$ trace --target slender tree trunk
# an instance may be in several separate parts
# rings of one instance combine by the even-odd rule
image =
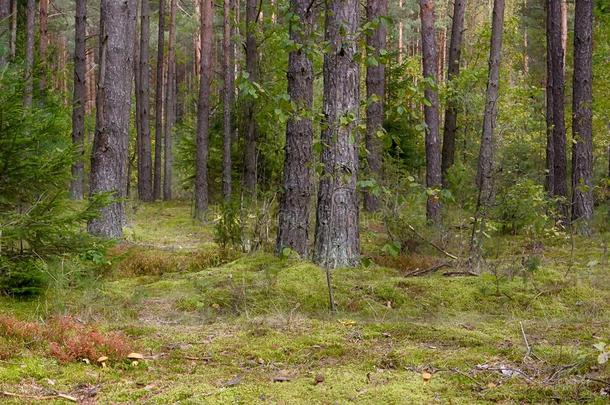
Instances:
[[[27,0],[26,21],[26,39],[25,60],[24,79],[25,83],[24,88],[23,104],[27,108],[31,107],[33,94],[33,76],[34,54],[35,28],[35,17],[36,11],[35,4],[35,0]]]
[[[39,0],[39,55],[41,70],[39,78],[39,88],[43,95],[46,88],[46,61],[47,57],[48,35],[48,10],[49,0]]]
[[[210,84],[213,72],[212,69],[213,11],[212,0],[201,0],[200,7],[201,64],[200,77],[198,110],[197,115],[196,158],[195,199],[195,216],[201,219],[208,206],[208,167],[209,127],[210,105]]]
[[[593,157],[592,132],[592,50],[593,0],[578,0],[575,2],[574,51],[573,98],[573,117],[572,121],[573,141],[572,164],[572,220],[584,219],[585,223],[582,229],[583,233],[589,233],[587,222],[592,219],[593,213],[592,177]]]
[[[290,52],[288,64],[288,94],[296,110],[287,122],[284,167],[283,191],[280,203],[279,220],[276,253],[281,254],[285,247],[291,249],[303,257],[308,257],[308,237],[310,208],[312,189],[312,168],[313,158],[312,154],[313,130],[311,116],[313,97],[313,82],[314,78],[312,61],[304,50],[311,37],[315,15],[314,9],[310,0],[292,0],[290,4],[291,12],[298,17],[298,21],[290,22],[290,37],[300,48]]]
[[[168,43],[167,68],[167,78],[165,100],[165,110],[164,147],[165,151],[164,170],[163,195],[163,200],[172,200],[173,167],[173,128],[175,120],[175,116],[176,96],[175,92],[176,76],[175,46],[176,36],[176,20],[177,0],[170,0],[170,15]]]
[[[149,51],[150,23],[150,5],[149,0],[141,0],[141,25],[139,51],[139,68],[137,73],[139,76],[139,87],[137,90],[139,94],[135,101],[140,103],[138,114],[139,129],[138,136],[138,196],[143,201],[153,201],[151,145],[149,114],[150,98],[150,74]]]
[[[427,85],[425,91],[425,97],[428,102],[424,107],[424,111],[426,126],[426,135],[425,139],[426,151],[426,181],[428,189],[441,189],[441,150],[439,136],[439,102],[437,90],[431,85]],[[434,0],[420,0],[421,30],[423,61],[423,78],[436,83],[437,65],[437,51],[435,29]],[[438,224],[441,220],[441,207],[438,194],[434,193],[428,196],[426,213],[428,220]]]
[[[381,180],[382,152],[382,147],[379,133],[383,131],[385,92],[385,65],[381,53],[386,47],[386,24],[379,18],[387,16],[387,0],[368,0],[366,8],[368,22],[378,21],[379,25],[367,38],[367,47],[373,58],[375,58],[376,64],[367,64],[366,77],[367,101],[366,120],[366,142],[368,175],[378,182]],[[372,192],[364,192],[364,208],[371,213],[379,209],[379,200]]]
[[[153,182],[153,199],[158,199],[161,197],[162,175],[162,157],[164,137],[163,136],[163,102],[164,96],[163,92],[164,86],[164,47],[165,17],[165,7],[164,0],[159,0],[158,46],[157,52],[156,77],[155,106],[155,152]]]
[[[487,207],[490,201],[493,190],[492,189],[493,164],[494,160],[494,134],[497,112],[497,105],[499,81],[499,73],[501,61],[504,15],[504,0],[494,0],[494,4],[492,16],[492,29],[489,62],[489,68],[485,109],[483,121],[483,127],[480,145],[480,150],[478,162],[477,181],[477,185],[479,189],[479,196],[478,207],[483,208]]]
[[[10,0],[0,0],[0,69],[4,67],[7,63],[10,49],[10,6],[11,8]]]
[[[552,129],[553,151],[553,162],[554,166],[553,177],[554,181],[553,190],[554,195],[558,197],[567,198],[567,169],[566,146],[566,134],[564,118],[564,50],[562,44],[562,31],[561,27],[562,23],[561,0],[550,0],[548,12],[550,13],[550,47],[552,82],[552,109],[553,125]],[[564,219],[568,217],[567,207],[565,203],[560,203],[560,214]]]
[[[358,164],[359,82],[359,65],[355,59],[358,54],[356,33],[359,25],[359,2],[355,0],[329,0],[327,4],[325,26],[325,39],[329,47],[324,57],[323,123],[321,137],[322,152],[321,156],[322,172],[319,186],[314,254],[313,258],[316,263],[324,267],[331,268],[355,266],[360,263],[359,218],[358,196],[356,190]]]
[[[11,26],[10,31],[10,59],[14,61],[16,54],[16,48],[17,26],[17,0],[11,0],[11,18],[10,22]]]
[[[466,6],[466,0],[455,0],[454,4],[448,62],[447,82],[451,86],[451,81],[459,75],[461,51],[464,26],[464,21]],[[447,107],[445,112],[444,131],[442,149],[442,183],[445,188],[447,185],[447,172],[453,165],[455,161],[455,142],[457,130],[457,111],[458,107],[455,99],[450,97],[447,102]]]
[[[554,154],[553,131],[553,83],[552,56],[551,14],[549,10],[549,0],[545,0],[544,4],[546,17],[546,105],[546,166],[545,189],[549,195],[554,195]]]
[[[231,31],[231,0],[224,0],[223,5],[223,78],[224,85],[223,100],[223,157],[222,180],[222,189],[224,200],[230,200],[232,189],[232,165],[231,152],[232,130],[232,122],[231,118],[233,107],[233,76],[234,68],[233,64],[234,56],[234,49],[232,44]]]
[[[96,131],[91,160],[90,194],[93,195],[104,192],[110,193],[117,198],[125,197],[128,156],[129,126],[131,103],[131,90],[133,74],[133,58],[135,35],[135,0],[127,0],[120,2],[112,0],[101,0],[100,11],[100,69],[98,82]],[[108,238],[120,238],[122,234],[122,226],[124,219],[123,202],[117,201],[101,209],[99,217],[88,223],[88,233]]]
[[[402,15],[399,19],[398,26],[398,63],[401,64],[403,60],[404,45],[403,34],[403,26]],[[402,13],[403,5],[403,0],[399,0],[399,12]]]
[[[258,130],[255,115],[255,102],[251,99],[247,102],[245,120],[246,126],[244,164],[244,186],[247,192],[254,196],[257,183],[257,146]],[[258,16],[258,0],[246,0],[246,70],[249,75],[249,80],[253,82],[257,81],[257,47],[255,35]]]
[[[76,0],[75,20],[74,79],[72,121],[72,140],[75,148],[78,154],[78,158],[72,166],[71,198],[77,200],[82,200],[84,192],[84,164],[83,160],[84,156],[85,114],[85,105],[87,97],[86,70],[86,0]]]

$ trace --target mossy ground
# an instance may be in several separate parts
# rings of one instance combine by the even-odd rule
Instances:
[[[477,277],[446,277],[439,273],[420,277],[405,277],[404,267],[442,260],[426,250],[412,259],[397,260],[397,269],[375,265],[332,272],[337,314],[329,314],[325,272],[312,264],[294,259],[279,259],[268,253],[243,254],[223,251],[213,243],[212,227],[192,221],[186,203],[141,205],[135,212],[127,234],[128,243],[110,249],[104,263],[95,265],[76,260],[52,264],[54,281],[44,297],[25,303],[8,298],[0,299],[1,311],[28,320],[42,320],[56,314],[71,314],[81,321],[98,325],[102,330],[119,330],[130,336],[138,350],[150,358],[137,364],[114,362],[103,368],[83,363],[60,364],[43,350],[0,337],[0,390],[22,396],[2,399],[15,402],[35,402],[35,397],[54,392],[67,393],[87,401],[103,403],[349,403],[551,403],[605,403],[610,400],[609,367],[597,365],[595,342],[610,339],[610,277],[605,249],[609,234],[598,235],[593,239],[574,238],[573,246],[565,237],[541,241],[531,254],[532,240],[516,236],[498,236],[487,263],[491,271]],[[363,241],[371,256],[378,254],[383,238],[373,220],[367,220]],[[526,261],[535,256],[542,258],[539,268],[528,272]],[[528,357],[523,331],[532,350]],[[74,272],[84,273],[76,282]]]

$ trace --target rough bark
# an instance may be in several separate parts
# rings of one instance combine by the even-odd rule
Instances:
[[[91,161],[90,194],[108,193],[120,199],[125,196],[128,153],[129,120],[130,116],[133,60],[135,33],[135,0],[127,0],[120,2],[112,0],[102,0],[100,7],[100,68],[98,82],[96,131],[93,146]],[[123,202],[117,201],[101,209],[99,217],[88,223],[88,233],[108,238],[120,238],[122,234],[122,226],[124,218]]]
[[[48,10],[49,0],[40,0],[39,3],[39,49],[38,49],[40,69],[38,84],[42,94],[46,90],[46,64],[48,40]]]
[[[564,116],[564,50],[562,44],[562,31],[561,27],[562,23],[561,0],[550,0],[548,12],[550,13],[549,21],[550,25],[550,50],[552,85],[552,111],[553,123],[552,130],[553,152],[553,194],[558,197],[567,198],[567,169],[566,146],[566,134]],[[566,205],[562,203],[559,208],[560,214],[563,218],[567,218],[568,214]]]
[[[234,68],[233,64],[234,56],[234,49],[231,37],[231,0],[224,0],[223,5],[223,82],[224,86],[223,97],[223,155],[222,178],[222,192],[225,200],[230,200],[232,189],[232,179],[231,175],[232,163],[231,154],[232,128],[233,92],[234,79],[233,81]]]
[[[298,50],[291,51],[289,55],[287,78],[288,82],[288,94],[296,110],[287,122],[284,166],[283,191],[280,202],[279,221],[276,251],[280,255],[285,247],[297,252],[302,257],[308,257],[308,237],[310,206],[312,190],[312,152],[313,132],[311,116],[313,97],[313,64],[306,51],[307,44],[313,31],[314,10],[310,5],[310,0],[292,0],[290,6],[292,11],[298,18],[298,23],[290,22],[290,37],[295,43],[300,45]]]
[[[367,47],[376,61],[376,65],[367,64],[366,77],[367,101],[366,120],[366,140],[368,176],[379,182],[381,178],[382,156],[382,147],[379,132],[383,130],[385,91],[385,65],[382,61],[380,52],[386,48],[386,24],[379,18],[387,16],[387,0],[368,0],[366,8],[368,22],[376,21],[380,22],[375,30],[367,36]],[[371,213],[379,209],[379,200],[372,192],[364,192],[364,208]]]
[[[588,232],[587,222],[592,218],[593,213],[592,176],[593,156],[592,133],[592,42],[593,0],[576,0],[575,5],[574,47],[573,100],[573,114],[572,121],[573,141],[572,164],[572,220],[585,219],[585,225],[581,230]]]
[[[545,116],[546,120],[546,165],[545,188],[549,195],[554,195],[554,155],[553,132],[553,87],[552,82],[553,78],[552,67],[552,58],[551,19],[551,15],[549,11],[549,1],[547,0],[544,3],[546,14],[546,74],[546,112]]]
[[[325,39],[329,47],[324,57],[323,72],[324,79],[323,100],[323,123],[321,137],[322,151],[321,156],[322,172],[319,186],[314,254],[313,258],[316,263],[324,267],[331,268],[354,266],[360,263],[359,218],[358,196],[356,190],[358,162],[359,84],[359,66],[355,58],[358,53],[357,44],[357,32],[359,20],[358,0],[329,0],[327,4],[325,26]]]
[[[197,116],[196,157],[195,202],[195,216],[200,219],[208,206],[208,166],[209,129],[210,107],[210,85],[212,73],[213,7],[212,0],[201,0],[200,5],[200,26],[201,48],[201,62],[198,109]]]
[[[244,187],[252,196],[255,192],[257,183],[257,146],[258,130],[255,115],[255,105],[254,100],[250,99],[245,108],[245,122],[246,126],[244,160]],[[246,0],[246,70],[249,75],[249,80],[253,82],[257,82],[257,47],[255,35],[257,20],[258,0]]]
[[[451,35],[449,48],[448,61],[447,82],[450,83],[453,79],[459,75],[460,67],[460,62],[466,5],[466,0],[454,0]],[[455,142],[457,130],[457,111],[458,107],[456,101],[450,97],[447,102],[447,107],[445,113],[444,129],[442,149],[442,160],[441,164],[442,172],[442,183],[445,188],[447,185],[447,172],[453,165],[455,161]]]
[[[176,71],[175,50],[174,50],[176,38],[176,20],[177,0],[170,0],[170,7],[169,32],[168,41],[167,70],[165,98],[164,149],[164,171],[163,194],[163,200],[172,200],[173,162],[173,128],[175,120],[175,105],[176,101],[175,88]]]
[[[35,17],[36,11],[35,4],[35,0],[27,0],[26,21],[26,42],[25,57],[24,80],[24,88],[23,103],[25,107],[31,107],[33,94],[33,76],[34,54],[35,28]]]
[[[86,0],[76,0],[75,8],[74,67],[73,105],[72,116],[72,139],[75,150],[77,151],[78,157],[72,166],[72,178],[70,192],[72,199],[79,200],[83,199],[84,187],[84,146],[85,124],[85,105],[87,98],[86,69]]]
[[[441,189],[441,150],[439,136],[439,100],[437,90],[429,84],[425,90],[425,97],[428,102],[424,107],[424,112],[426,127],[425,143],[426,163],[426,184],[429,189]],[[428,80],[436,83],[437,66],[437,52],[435,28],[434,0],[420,0],[421,31],[422,47],[423,77]],[[441,207],[439,197],[436,192],[428,196],[426,213],[428,220],[437,223],[441,221]]]
[[[143,201],[153,201],[151,145],[149,114],[150,98],[150,74],[149,51],[150,23],[150,5],[149,0],[141,0],[139,58],[139,68],[137,72],[139,76],[138,96],[135,101],[139,103],[138,115],[137,119],[139,128],[137,141],[138,147],[138,196]]]
[[[492,27],[491,42],[489,60],[489,68],[486,95],[486,101],[483,122],[483,128],[481,137],[477,176],[477,185],[479,189],[479,198],[478,207],[484,207],[488,205],[491,198],[494,155],[494,131],[496,122],[497,110],[497,104],[499,81],[499,74],[501,59],[504,16],[504,0],[494,0],[494,5],[492,15]]]
[[[158,46],[157,52],[156,71],[155,111],[155,140],[153,184],[153,199],[158,199],[161,197],[162,177],[162,164],[163,144],[164,140],[163,133],[163,121],[164,77],[164,47],[165,17],[165,5],[164,0],[159,0]]]

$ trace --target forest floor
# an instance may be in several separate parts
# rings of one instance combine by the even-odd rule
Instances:
[[[321,404],[354,402],[367,404],[436,403],[608,403],[610,399],[610,366],[598,364],[596,344],[610,341],[610,276],[607,253],[608,233],[592,239],[562,236],[535,242],[521,236],[500,236],[502,249],[487,259],[491,271],[479,276],[444,276],[445,269],[419,277],[408,276],[408,272],[445,259],[423,246],[420,253],[401,258],[373,257],[387,267],[376,265],[332,272],[337,314],[329,314],[325,272],[310,263],[260,252],[249,254],[222,251],[213,241],[213,226],[193,222],[187,203],[140,205],[127,231],[127,242],[111,247],[103,257],[93,248],[88,256],[49,264],[52,285],[44,296],[29,302],[0,297],[0,363],[0,400],[17,403],[45,400],[60,403],[77,400],[83,403],[240,403]],[[59,361],[41,334],[31,341],[9,329],[7,319],[30,321],[18,325],[44,325],[45,320],[70,314],[75,325],[89,325],[104,333],[119,331],[128,337],[128,350],[142,354],[144,359],[134,362],[124,359]],[[373,256],[385,242],[379,225],[367,220],[363,226],[363,252]]]

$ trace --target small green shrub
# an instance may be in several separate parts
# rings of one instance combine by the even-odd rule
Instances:
[[[42,294],[47,284],[47,281],[43,269],[44,264],[40,260],[30,259],[15,261],[10,261],[4,258],[0,258],[0,292],[13,297],[24,298],[32,298]]]
[[[536,183],[532,180],[527,178],[518,180],[513,184],[498,189],[497,202],[495,215],[501,226],[505,230],[515,234],[524,230],[527,234],[539,235],[547,228],[551,225],[548,214],[551,209],[551,206],[546,198],[544,190],[542,185]]]

